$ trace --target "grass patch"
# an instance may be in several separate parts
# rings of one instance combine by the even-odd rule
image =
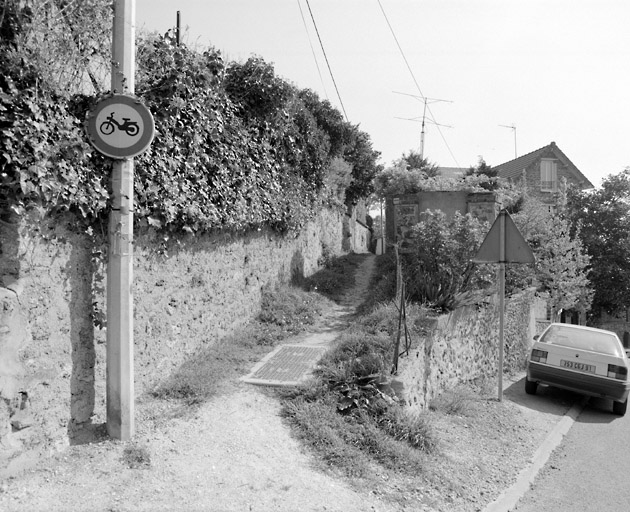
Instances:
[[[392,337],[374,328],[370,321],[365,329],[363,319],[340,336],[335,347],[324,356],[310,386],[282,392],[282,413],[302,441],[320,456],[325,463],[341,469],[346,476],[368,478],[378,467],[382,471],[411,475],[421,473],[426,466],[427,456],[437,449],[436,436],[427,415],[409,416],[404,412],[400,401],[393,390],[389,373],[391,363]]]
[[[315,291],[334,301],[338,301],[342,299],[344,294],[354,286],[355,282],[355,274],[357,269],[366,256],[352,253],[336,258],[326,258],[324,262],[324,267],[314,274],[302,280],[299,284],[305,289],[309,291]]]
[[[377,258],[368,301],[359,310],[361,315],[337,340],[335,346],[322,359],[310,385],[288,391],[279,391],[282,402],[282,415],[292,427],[295,434],[304,444],[314,451],[327,466],[334,466],[347,476],[369,479],[376,473],[405,475],[410,476],[425,472],[430,465],[428,461],[437,450],[437,438],[429,413],[411,416],[404,411],[400,400],[391,386],[391,369],[393,357],[393,342],[398,326],[398,309],[392,301],[395,290],[395,263],[388,255]],[[353,274],[363,257],[339,259],[316,278],[325,283],[337,283],[345,276]],[[419,339],[422,333],[425,319],[429,313],[426,308],[410,305],[407,310],[407,321],[411,336]]]
[[[429,404],[429,410],[450,415],[465,416],[475,416],[478,404],[493,392],[493,382],[487,378],[481,378],[474,381],[459,385],[445,391],[433,399]]]
[[[284,392],[282,414],[293,427],[295,435],[307,446],[317,453],[326,466],[331,466],[341,471],[345,476],[367,478],[374,473],[376,465],[383,469],[411,475],[420,473],[426,465],[426,452],[433,449],[433,434],[430,424],[422,419],[412,420],[393,410],[386,412],[379,417],[373,417],[365,408],[358,408],[348,414],[341,414],[337,409],[338,395],[323,387],[313,394],[313,388],[303,388],[292,394]]]
[[[135,444],[128,446],[124,450],[121,459],[124,464],[131,469],[145,469],[151,467],[151,458],[148,450],[144,447]]]
[[[383,304],[391,303],[394,299],[396,294],[396,261],[393,253],[388,253],[376,257],[375,268],[370,285],[370,292],[366,300],[358,309],[359,314],[367,314]]]

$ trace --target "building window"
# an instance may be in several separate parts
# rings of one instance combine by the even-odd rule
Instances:
[[[540,164],[541,174],[541,191],[546,192],[555,192],[558,190],[557,173],[557,163],[555,160],[547,159],[542,159]]]

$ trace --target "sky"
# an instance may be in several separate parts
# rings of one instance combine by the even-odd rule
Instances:
[[[495,166],[554,142],[596,187],[603,179],[630,166],[630,0],[307,0],[216,0],[136,0],[136,30],[164,32],[176,25],[176,12],[180,11],[183,43],[195,48],[215,47],[229,61],[243,62],[254,54],[273,64],[276,74],[299,87],[311,89],[346,114],[347,120],[370,135],[374,149],[381,153],[380,163],[387,167],[409,150],[420,151],[422,123],[424,117],[424,155],[430,162],[447,167],[470,167],[482,159]]]

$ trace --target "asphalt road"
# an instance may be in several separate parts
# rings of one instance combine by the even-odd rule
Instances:
[[[520,499],[513,511],[524,512],[577,512],[581,511],[630,510],[630,412],[623,418],[611,413],[612,403],[606,400],[591,398],[587,403],[568,433],[540,472],[529,491]],[[546,396],[539,396],[543,401]],[[578,402],[580,397],[576,395]]]

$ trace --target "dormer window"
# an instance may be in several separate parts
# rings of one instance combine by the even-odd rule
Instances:
[[[540,164],[541,176],[541,191],[546,192],[555,192],[558,190],[557,173],[557,164],[556,160],[550,159],[542,159]]]

